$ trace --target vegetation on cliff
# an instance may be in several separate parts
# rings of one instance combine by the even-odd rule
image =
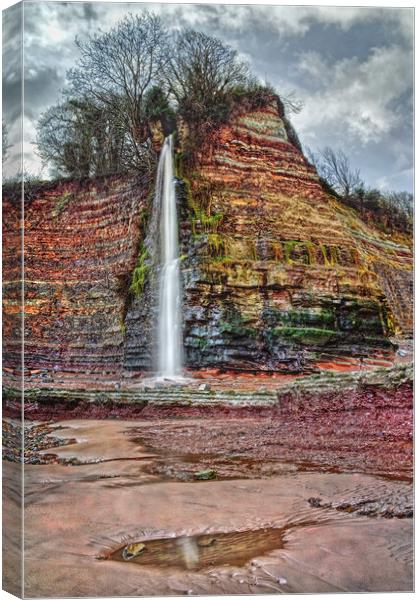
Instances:
[[[235,105],[245,99],[254,106],[263,103],[273,96],[274,90],[260,83],[250,72],[248,65],[239,59],[236,51],[218,39],[188,28],[170,36],[157,16],[146,13],[142,15],[128,15],[108,32],[96,34],[83,41],[75,40],[81,54],[75,67],[68,72],[68,84],[61,101],[47,110],[41,117],[38,124],[37,139],[38,151],[43,160],[50,165],[54,176],[86,177],[125,171],[149,171],[154,169],[156,157],[151,141],[153,123],[161,121],[165,134],[174,129],[176,115],[188,122],[190,133],[188,146],[184,150],[190,158],[215,127],[227,121]]]
[[[411,235],[413,224],[413,214],[414,202],[413,195],[407,192],[400,192],[384,191],[368,187],[363,180],[359,169],[353,169],[347,156],[342,150],[333,151],[329,146],[315,153],[307,148],[307,153],[310,160],[315,165],[327,192],[334,195],[350,208],[354,209],[362,220],[379,228],[386,233],[392,233],[396,231]]]
[[[142,293],[143,289],[150,266],[147,262],[149,255],[148,249],[143,246],[140,249],[136,265],[133,271],[131,284],[130,287],[130,292],[136,296],[138,296]]]
[[[192,172],[199,152],[207,141],[209,145],[220,126],[229,122],[236,109],[251,111],[276,99],[278,110],[289,142],[302,152],[298,137],[288,117],[288,113],[300,111],[301,105],[293,96],[281,98],[270,85],[261,83],[251,72],[249,67],[230,46],[216,38],[188,28],[171,35],[158,17],[145,12],[141,15],[128,15],[107,32],[96,33],[83,41],[75,39],[80,55],[75,67],[69,71],[67,86],[59,103],[49,108],[39,119],[37,134],[38,153],[49,166],[54,177],[83,178],[113,173],[134,172],[152,176],[156,165],[156,152],[152,142],[155,125],[158,121],[165,135],[184,123],[188,129],[188,136],[184,136],[182,160],[187,171]],[[412,226],[413,203],[411,194],[379,191],[365,186],[358,170],[351,168],[347,156],[341,151],[327,147],[315,153],[308,151],[309,158],[316,167],[327,192],[336,196],[345,204],[354,209],[362,220],[379,227],[386,233],[400,232],[410,234]],[[196,220],[204,222],[214,216],[198,202]]]

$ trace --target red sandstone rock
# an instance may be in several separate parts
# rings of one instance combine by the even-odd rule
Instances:
[[[185,287],[184,300],[186,361],[188,367],[255,371],[288,370],[301,346],[310,348],[319,364],[319,348],[346,351],[361,338],[361,346],[380,343],[394,329],[410,334],[412,323],[412,250],[408,240],[393,240],[358,219],[353,212],[325,194],[315,170],[291,141],[274,100],[262,108],[239,107],[228,124],[211,134],[210,143],[201,150],[194,173],[181,173],[190,181],[191,197],[180,198],[182,251],[187,257],[182,263]],[[144,313],[151,313],[142,296],[127,317],[127,290],[144,234],[140,225],[149,190],[124,176],[84,182],[51,182],[39,187],[25,206],[25,358],[28,369],[67,370],[77,374],[87,371],[118,373],[122,367],[143,371],[151,367],[150,348],[145,348]],[[4,278],[4,366],[10,370],[20,363],[21,337],[20,206],[6,190],[3,200]],[[283,333],[290,327],[300,330],[327,329],[321,343]],[[222,217],[215,225],[207,224],[194,213],[192,204]],[[342,338],[329,340],[329,330],[339,333]],[[326,311],[330,318],[328,325],[322,322]],[[185,124],[180,134],[181,142],[186,133]]]

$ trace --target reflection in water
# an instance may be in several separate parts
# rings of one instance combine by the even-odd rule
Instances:
[[[119,549],[111,555],[111,559],[119,561],[129,561],[141,565],[155,566],[178,567],[189,570],[197,569],[219,565],[241,566],[255,556],[260,556],[272,551],[283,547],[282,530],[277,528],[266,528],[262,529],[230,532],[147,540],[127,545]]]

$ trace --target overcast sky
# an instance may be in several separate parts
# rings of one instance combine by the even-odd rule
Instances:
[[[249,61],[255,74],[271,83],[281,94],[286,95],[293,90],[304,105],[302,112],[291,117],[303,145],[315,150],[326,145],[343,150],[348,154],[354,167],[359,167],[367,185],[388,189],[413,191],[413,10],[406,8],[280,7],[256,5],[186,5],[178,4],[25,2],[24,16],[25,66],[25,139],[24,152],[26,169],[36,174],[40,173],[41,163],[35,152],[35,125],[42,111],[58,100],[65,83],[66,70],[75,64],[77,57],[74,36],[85,38],[101,29],[106,31],[125,14],[131,12],[152,11],[160,15],[170,28],[188,26],[220,38],[234,47]],[[4,116],[9,128],[9,143],[13,144],[5,171],[9,174],[16,169],[17,142],[19,138],[19,52],[11,43],[4,45],[3,78]],[[5,15],[3,26],[4,36],[18,33],[18,9]]]

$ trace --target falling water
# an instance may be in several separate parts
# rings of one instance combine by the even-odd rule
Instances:
[[[179,257],[178,228],[173,160],[172,135],[165,139],[160,156],[158,168],[156,187],[157,200],[160,207],[160,234],[159,245],[160,259],[159,282],[158,329],[158,370],[160,376],[170,378],[179,377],[182,373],[182,343],[181,320],[181,291]]]

